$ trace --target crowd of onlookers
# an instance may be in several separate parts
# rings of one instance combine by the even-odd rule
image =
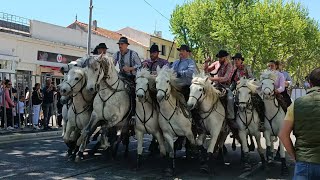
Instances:
[[[57,90],[55,85],[50,78],[47,78],[44,86],[42,88],[40,83],[36,83],[30,92],[27,86],[24,90],[21,85],[22,84],[18,84],[18,87],[14,88],[11,81],[7,79],[2,81],[0,87],[0,102],[1,110],[0,108],[1,129],[8,128],[6,129],[11,130],[19,128],[23,128],[27,126],[37,130],[40,129],[48,130],[52,128],[49,125],[51,117],[55,114],[54,111],[55,110],[59,111],[56,118],[57,122],[57,126],[62,127],[62,117],[61,113],[62,109],[62,105],[60,102],[60,94]]]

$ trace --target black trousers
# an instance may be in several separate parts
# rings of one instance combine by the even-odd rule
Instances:
[[[289,107],[290,106],[292,102],[290,96],[289,96],[287,88],[286,87],[285,92],[284,90],[281,94],[284,99],[284,101],[285,101],[287,106]]]
[[[6,108],[6,115],[7,123],[7,127],[9,126],[13,127],[12,116],[12,108]],[[1,107],[1,128],[4,128],[5,121],[4,112],[4,107]]]

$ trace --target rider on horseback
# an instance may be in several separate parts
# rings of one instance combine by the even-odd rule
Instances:
[[[268,62],[268,69],[275,72],[277,74],[277,78],[274,83],[275,88],[274,92],[277,99],[280,105],[283,109],[286,113],[287,111],[287,105],[282,95],[280,94],[283,93],[285,90],[285,79],[283,74],[276,69],[276,61],[272,60]]]
[[[138,53],[130,49],[128,49],[128,45],[130,45],[127,38],[125,37],[121,37],[118,43],[119,47],[119,51],[115,53],[113,57],[114,58],[115,66],[118,62],[119,66],[119,70],[120,69],[119,75],[123,77],[125,82],[129,88],[130,93],[131,107],[131,117],[135,115],[135,76],[137,71],[141,66],[141,61],[138,55]]]
[[[228,52],[224,50],[220,50],[216,56],[218,59],[219,57],[220,66],[217,73],[218,73],[218,77],[210,77],[210,80],[218,84],[217,85],[217,86],[221,86],[227,90],[227,122],[232,129],[236,129],[237,125],[235,121],[234,108],[234,103],[233,94],[231,90],[229,88],[231,81],[231,80],[233,69],[232,65],[229,61],[229,54]],[[208,69],[206,69],[206,71],[211,71]]]
[[[241,77],[245,77],[246,79],[250,79],[254,78],[252,72],[252,71],[248,65],[243,64],[244,58],[243,58],[241,53],[236,53],[232,58],[234,62],[234,67],[232,76],[231,80],[231,84],[230,88],[232,91],[235,90],[236,87]],[[260,121],[259,127],[260,131],[263,131],[264,129],[264,104],[261,98],[258,94],[252,94],[252,103],[254,104],[253,106],[257,111],[259,115]],[[237,102],[238,102],[238,98],[236,95],[235,100]]]

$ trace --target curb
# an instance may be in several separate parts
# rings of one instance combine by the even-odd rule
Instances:
[[[39,132],[23,134],[24,133],[17,133],[10,135],[6,135],[0,136],[0,144],[8,142],[24,140],[33,139],[43,138],[48,137],[57,137],[61,136],[62,132],[62,130],[57,130],[59,131],[43,132]]]

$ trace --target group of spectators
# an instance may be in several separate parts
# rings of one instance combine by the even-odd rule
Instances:
[[[12,130],[16,128],[22,128],[27,125],[31,125],[35,129],[41,129],[42,126],[44,130],[52,129],[49,125],[50,118],[53,114],[54,106],[54,102],[55,96],[59,96],[59,91],[58,93],[54,84],[50,78],[47,78],[44,86],[42,89],[40,83],[35,83],[35,84],[32,90],[29,95],[29,88],[22,89],[21,84],[18,84],[17,89],[12,87],[12,82],[8,79],[1,81],[0,92],[0,100],[1,128],[7,127],[8,130]],[[61,113],[62,105],[61,105],[58,97],[57,105],[58,113],[57,121],[57,125],[61,127],[62,118]],[[28,112],[26,107],[30,105],[31,102],[32,112]],[[43,113],[43,119],[40,119],[41,108]],[[25,121],[25,117],[29,119],[29,121]],[[30,122],[26,124],[26,122]]]

